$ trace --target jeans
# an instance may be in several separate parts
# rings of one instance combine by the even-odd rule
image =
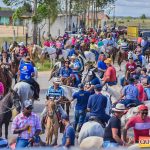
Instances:
[[[24,148],[28,146],[29,144],[28,139],[17,138],[16,147],[17,148]]]
[[[145,91],[147,95],[149,101],[150,99],[150,88],[144,88]]]
[[[80,128],[83,124],[86,116],[86,114],[85,110],[75,110],[75,130],[78,123],[79,125]]]
[[[126,108],[129,104],[135,103],[137,106],[140,105],[140,101],[138,100],[126,99],[125,99],[120,102],[120,103],[124,104]]]
[[[103,144],[103,148],[111,148],[118,147],[120,145],[117,143],[108,141],[104,141]]]
[[[112,86],[117,84],[117,81],[113,81],[115,82],[108,82],[106,83],[110,86]]]
[[[120,80],[120,84],[123,88],[124,85],[125,77],[122,77]]]
[[[110,116],[106,114],[103,114],[102,117],[96,116],[102,123],[107,123],[110,118]],[[85,120],[85,122],[88,122],[90,117],[91,116],[95,116],[91,114],[90,113],[89,111],[86,115]]]

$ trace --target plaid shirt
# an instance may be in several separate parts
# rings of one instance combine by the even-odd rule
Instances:
[[[14,119],[12,123],[12,131],[13,133],[15,129],[23,128],[24,126],[29,125],[30,125],[30,131],[27,130],[19,134],[19,137],[24,139],[28,139],[34,136],[35,133],[37,129],[40,129],[41,131],[41,126],[40,119],[36,114],[32,112],[30,116],[28,117],[24,116],[23,113],[18,114]]]

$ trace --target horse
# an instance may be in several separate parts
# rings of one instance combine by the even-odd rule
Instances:
[[[46,126],[45,124],[46,130],[46,143],[47,145],[52,144],[52,141],[53,136],[54,134],[55,138],[53,145],[57,145],[58,134],[58,130],[60,126],[59,123],[58,117],[56,113],[56,105],[54,101],[50,100],[46,102],[47,109],[47,113]]]
[[[13,110],[12,106],[14,105],[15,108],[16,106],[17,111],[20,111],[20,107],[19,98],[18,94],[12,90],[10,90],[0,102],[0,137],[2,137],[2,125],[5,124],[5,137],[7,140],[8,136],[8,128],[10,120],[12,116],[12,112],[11,111]]]
[[[12,83],[12,74],[7,68],[3,67],[3,69],[0,65],[0,82],[2,82],[4,86],[4,95],[6,95],[11,87]]]
[[[21,81],[22,82],[18,82],[17,85],[16,83],[13,89],[16,93],[17,92],[20,98],[20,101],[23,108],[23,102],[28,99],[32,99],[34,102],[33,95],[34,97],[34,92],[32,88],[31,89],[31,85],[25,82]]]
[[[15,78],[15,83],[17,83],[17,74],[19,67],[20,62],[18,58],[17,57],[13,51],[11,54],[11,64],[10,69],[12,73],[14,78]]]

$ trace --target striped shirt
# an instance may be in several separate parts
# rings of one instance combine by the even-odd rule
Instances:
[[[32,112],[30,116],[28,117],[24,116],[24,114],[22,113],[18,114],[14,119],[12,123],[12,127],[11,129],[13,133],[15,129],[19,129],[25,127],[26,125],[30,125],[30,129],[22,132],[19,134],[19,137],[25,139],[29,139],[35,135],[36,130],[39,130],[37,129],[41,130],[41,126],[40,119],[36,114]]]
[[[138,142],[139,138],[139,136],[150,136],[149,132],[150,128],[150,117],[146,117],[143,121],[141,117],[142,116],[137,115],[139,116],[132,117],[134,118],[129,119],[126,125],[127,128],[129,128],[133,127],[134,129],[134,134],[135,142]]]
[[[58,99],[63,96],[64,96],[64,92],[63,88],[59,87],[57,88],[59,89],[54,89],[54,86],[50,86],[48,89],[47,94],[46,92],[46,96],[51,97],[56,97],[56,99]]]

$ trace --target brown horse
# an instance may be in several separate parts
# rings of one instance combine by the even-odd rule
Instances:
[[[12,116],[12,112],[11,112],[13,104],[15,108],[16,106],[17,111],[19,111],[21,107],[20,106],[19,97],[17,93],[11,90],[11,91],[8,92],[5,96],[0,102],[0,138],[2,135],[2,125],[5,124],[5,137],[7,140],[8,136],[8,128],[10,120]]]
[[[121,50],[119,50],[118,55],[118,64],[120,68],[120,72],[121,70],[121,64],[123,61],[128,59],[128,52]]]
[[[46,143],[47,145],[52,144],[52,139],[54,134],[55,137],[53,145],[57,145],[58,134],[58,130],[60,126],[59,124],[59,120],[56,112],[56,105],[54,101],[50,100],[49,99],[46,103],[47,108],[47,112],[46,127]]]
[[[0,82],[2,82],[4,86],[4,95],[6,95],[11,87],[12,83],[12,74],[7,68],[3,67],[3,69],[0,65]]]
[[[17,74],[19,67],[20,61],[17,57],[14,51],[13,53],[12,51],[11,56],[11,64],[10,69],[12,73],[14,78],[15,78],[15,83],[17,83]]]
[[[66,78],[62,78],[61,81],[63,85],[65,85],[73,87],[75,83],[75,78],[73,77],[68,77]]]

